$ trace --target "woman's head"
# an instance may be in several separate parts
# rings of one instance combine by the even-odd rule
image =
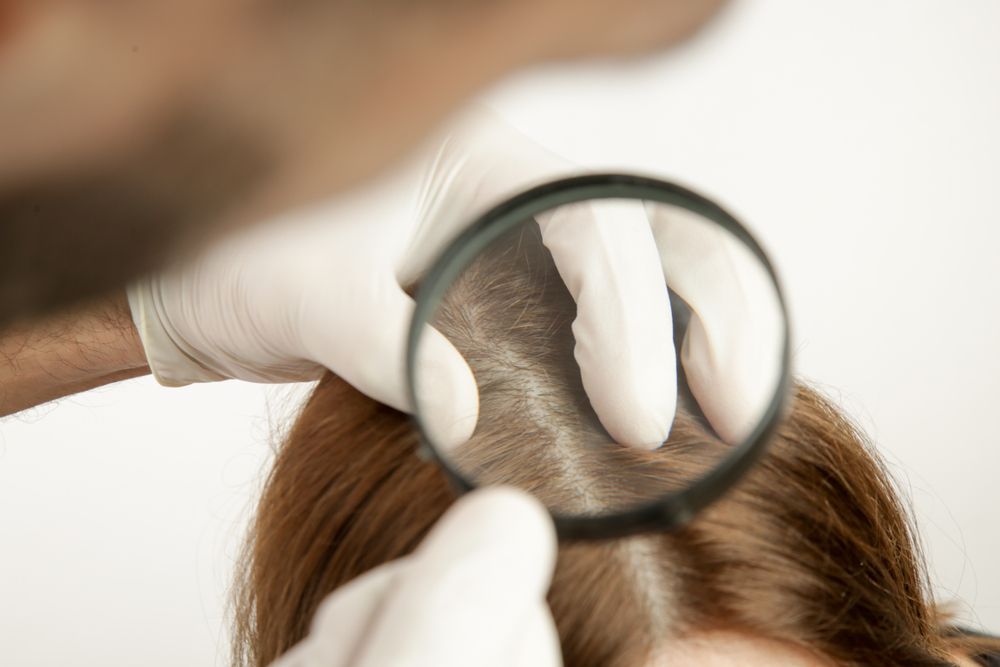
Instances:
[[[726,496],[679,532],[562,546],[549,600],[559,630],[566,666],[644,667],[666,659],[672,664],[706,664],[708,656],[737,650],[741,659],[723,664],[749,664],[754,653],[809,664],[947,665],[948,647],[932,605],[908,518],[883,467],[859,433],[827,402],[806,387],[797,387],[787,418],[760,464]],[[485,399],[475,437],[458,454],[464,465],[490,481],[516,483],[564,512],[609,510],[677,485],[677,474],[704,469],[725,445],[709,435],[681,408],[668,443],[654,452],[626,449],[611,442],[584,399],[571,349],[572,303],[536,235],[525,231],[479,262],[447,296],[445,317],[436,323],[470,362]],[[250,541],[237,602],[237,661],[264,666],[303,637],[319,602],[334,589],[375,566],[409,553],[455,498],[439,469],[416,458],[417,438],[406,416],[367,399],[330,375],[320,383],[279,452],[262,497]],[[508,319],[512,304],[523,304],[523,317]]]

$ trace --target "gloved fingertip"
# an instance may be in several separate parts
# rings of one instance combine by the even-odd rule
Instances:
[[[554,569],[557,542],[553,523],[542,504],[524,492],[505,488],[489,488],[465,495],[439,520],[412,557],[405,577],[400,578],[382,605],[378,623],[357,666],[362,667],[381,667],[385,665],[507,665],[511,646],[522,639],[532,611],[543,605]]]
[[[429,329],[425,334],[418,351],[415,382],[416,396],[412,409],[418,417],[435,447],[443,451],[453,450],[468,441],[475,431],[479,412],[479,396],[476,381],[471,369],[457,349],[437,330]]]
[[[722,318],[694,320],[689,328],[681,357],[690,390],[712,427],[724,442],[734,445],[748,438],[764,417],[780,386],[783,367],[781,337],[769,324],[777,329],[777,323],[757,315],[753,326],[720,326],[727,324]],[[708,328],[715,325],[715,334]]]
[[[508,487],[492,487],[479,490],[462,497],[439,522],[417,552],[417,558],[422,561],[443,563],[452,568],[469,564],[478,568],[486,561],[508,572],[534,572],[536,582],[523,582],[528,587],[535,587],[543,595],[555,566],[557,543],[554,526],[549,512],[536,498],[520,490]]]
[[[778,378],[772,379],[763,374],[741,376],[733,372],[721,373],[715,368],[712,373],[702,372],[692,364],[693,370],[688,371],[692,392],[713,428],[724,442],[735,445],[746,439],[762,420],[778,386]],[[721,383],[720,376],[728,381]]]
[[[643,450],[654,450],[661,446],[669,437],[673,422],[673,415],[666,416],[662,410],[645,410],[640,407],[632,407],[629,411],[633,414],[628,420],[602,420],[602,424],[607,421],[606,429],[615,441],[623,445]]]
[[[593,379],[584,374],[584,384],[593,407],[602,425],[611,437],[620,444],[646,450],[656,449],[669,437],[675,416],[677,395],[674,375],[650,373],[648,369],[633,374],[621,373],[614,375],[599,372]]]

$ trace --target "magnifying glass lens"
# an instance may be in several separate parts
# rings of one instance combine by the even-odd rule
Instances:
[[[534,494],[558,517],[575,522],[676,511],[689,500],[696,511],[703,497],[722,494],[711,485],[728,484],[737,477],[740,457],[774,427],[787,382],[787,324],[780,292],[762,252],[740,226],[728,228],[679,197],[639,198],[617,197],[589,198],[510,211],[454,245],[421,291],[411,350],[411,382],[418,420],[428,445],[449,474],[466,488],[497,484],[515,486]],[[426,334],[432,326],[468,361],[478,393],[478,406],[455,411],[428,353],[436,343]]]

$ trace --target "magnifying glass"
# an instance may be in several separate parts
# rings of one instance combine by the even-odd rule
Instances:
[[[517,195],[485,213],[444,251],[420,284],[407,344],[407,383],[424,454],[438,463],[456,488],[463,492],[495,483],[518,487],[538,497],[551,510],[560,539],[603,539],[680,528],[730,489],[760,458],[780,422],[790,389],[789,324],[785,300],[772,263],[752,235],[730,214],[705,197],[670,182],[627,174],[595,174],[553,181]],[[659,416],[673,425],[665,442],[642,448],[618,443],[611,437],[592,408],[574,356],[576,303],[545,244],[547,224],[574,225],[581,210],[600,211],[602,220],[635,220],[639,214],[650,224],[660,262],[672,329],[662,344],[674,351],[661,373],[677,386],[677,401]],[[454,417],[474,420],[471,438],[456,445],[443,434],[453,425],[439,423],[432,414],[435,377],[425,370],[430,327],[437,329],[461,352],[472,369],[479,392],[479,414]],[[607,316],[616,316],[613,302]]]

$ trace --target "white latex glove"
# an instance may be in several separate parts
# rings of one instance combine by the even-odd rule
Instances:
[[[439,238],[437,247],[418,246],[416,232],[434,225],[435,220],[422,220],[415,215],[415,202],[427,161],[410,164],[350,196],[290,215],[220,242],[188,262],[138,282],[129,288],[130,306],[153,373],[162,384],[172,386],[231,378],[260,382],[316,380],[328,368],[367,395],[400,410],[409,411],[404,375],[405,343],[414,303],[400,286],[400,272],[420,273],[411,263],[431,261],[448,237]],[[421,373],[434,379],[439,392],[433,397],[442,421],[459,425],[458,415],[478,414],[478,395],[473,376],[462,356],[437,332],[427,338],[430,348]],[[468,438],[470,432],[454,434],[458,443]]]
[[[608,200],[572,204],[538,217],[544,242],[577,304],[577,318],[573,324],[576,357],[587,394],[604,427],[619,443],[655,447],[668,437],[675,413],[677,380],[669,299],[664,280],[690,305],[693,314],[680,355],[691,390],[712,426],[726,442],[740,442],[758,422],[775,390],[780,362],[783,315],[770,279],[747,249],[721,228],[685,210],[664,205]],[[453,128],[423,189],[420,217],[439,221],[429,230],[449,230],[509,196],[560,176],[577,175],[582,171],[538,145],[485,109],[473,109]]]
[[[780,377],[784,336],[784,315],[771,278],[749,249],[720,227],[689,211],[673,207],[649,204],[647,210],[657,244],[661,250],[665,276],[672,289],[687,302],[693,313],[679,354],[690,389],[709,422],[724,441],[735,443],[742,441],[759,422],[775,391]]]
[[[574,323],[575,353],[585,390],[603,426],[617,442],[652,449],[668,437],[676,410],[677,386],[669,298],[663,277],[662,264],[647,216],[641,205],[607,207],[598,202],[559,208],[558,213],[538,216],[543,240],[578,307]],[[418,217],[436,222],[424,228],[428,234],[450,234],[490,207],[529,188],[560,177],[581,174],[581,170],[538,145],[485,109],[473,108],[451,128],[423,187]]]
[[[405,340],[414,303],[399,286],[415,282],[446,244],[487,207],[524,188],[568,171],[568,165],[481,111],[457,124],[424,155],[373,186],[332,204],[303,211],[210,248],[192,262],[135,283],[129,290],[129,301],[153,374],[166,386],[230,378],[266,382],[316,379],[326,367],[374,399],[409,412],[404,373]],[[544,222],[544,239],[579,306],[574,330],[584,385],[603,424],[619,442],[655,447],[666,438],[673,420],[676,393],[669,304],[653,237],[644,212],[637,206],[626,219],[583,209],[571,221]],[[449,445],[464,442],[474,430],[479,398],[471,371],[453,346],[440,335],[433,335],[420,372],[438,390],[421,405]]]
[[[578,171],[487,112],[474,109],[419,157],[369,188],[330,204],[290,215],[281,221],[217,245],[190,263],[139,282],[129,289],[129,301],[154,375],[165,385],[234,378],[268,383],[314,379],[327,367],[373,399],[409,412],[404,373],[405,340],[414,304],[399,286],[415,283],[449,241],[487,208],[527,187]],[[653,448],[668,437],[676,406],[676,379],[669,299],[662,275],[682,281],[669,266],[728,265],[711,259],[712,245],[685,241],[686,225],[674,231],[672,243],[662,244],[669,219],[652,225],[641,205],[581,203],[538,218],[544,241],[577,304],[575,352],[585,389],[603,425],[619,443]],[[747,310],[735,301],[745,295],[715,287],[733,279],[732,271],[700,272],[701,279],[686,282],[682,293],[704,325],[690,327],[688,349],[686,372],[700,379],[698,401],[711,403],[718,392],[720,408],[706,410],[718,432],[735,441],[758,414],[751,409],[769,398],[765,385],[749,375],[759,367],[727,352],[728,363],[714,363],[713,356],[745,333],[745,323],[725,314]],[[462,444],[473,433],[478,413],[478,393],[470,369],[452,345],[435,331],[423,344],[420,375],[435,394],[421,398],[426,417],[445,446]],[[742,412],[733,412],[733,391],[751,388]]]
[[[561,663],[558,636],[545,600],[554,566],[556,546],[554,530],[546,510],[532,498],[513,489],[493,488],[466,495],[444,516],[412,556],[377,568],[331,594],[317,611],[309,635],[271,667],[533,667],[558,667]]]

